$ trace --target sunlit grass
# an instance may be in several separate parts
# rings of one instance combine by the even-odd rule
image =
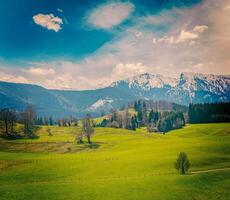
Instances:
[[[89,145],[85,143],[80,145],[76,144],[75,139],[76,134],[80,131],[80,127],[51,127],[52,136],[48,136],[47,127],[43,127],[38,130],[39,139],[26,139],[11,141],[0,140],[0,193],[1,191],[0,199],[82,199],[90,200],[98,199],[102,200],[133,199],[207,199],[227,199],[230,195],[230,170],[227,169],[230,165],[230,124],[210,124],[188,125],[182,129],[172,131],[164,135],[156,133],[152,134],[147,133],[145,127],[136,131],[131,131],[123,129],[101,128],[96,128],[94,136],[92,137],[93,145]],[[197,174],[179,175],[174,168],[174,163],[180,151],[186,152],[190,160],[191,164],[190,172],[209,169],[226,168],[225,170]]]

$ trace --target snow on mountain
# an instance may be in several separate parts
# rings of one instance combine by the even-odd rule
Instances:
[[[181,73],[180,78],[175,78],[167,77],[160,75],[154,75],[146,73],[113,83],[112,87],[120,88],[125,87],[129,89],[134,90],[133,92],[141,98],[152,98],[158,100],[165,100],[169,99],[171,101],[183,104],[188,104],[192,102],[209,102],[224,101],[228,101],[230,97],[230,75],[216,75],[195,73],[189,72]]]
[[[89,107],[88,110],[95,110],[105,107],[111,107],[112,109],[111,104],[113,101],[113,99],[107,98],[103,98],[105,99],[100,99],[98,100]]]
[[[116,82],[111,85],[112,87],[117,86],[121,83],[125,83],[128,84],[129,88],[137,88],[142,89],[146,91],[151,89],[152,88],[162,88],[167,85],[173,87],[175,87],[178,83],[178,79],[169,77],[166,77],[158,74],[156,75],[146,73],[144,74],[138,75],[127,79]]]
[[[48,90],[39,86],[35,86],[28,84],[23,84],[0,82],[0,109],[5,107],[20,110],[24,109],[27,104],[33,105],[37,110],[38,116],[45,116],[60,117],[70,115],[84,116],[88,112],[96,114],[100,113],[102,110],[106,112],[113,108],[118,109],[123,105],[127,105],[131,101],[139,99],[147,99],[156,101],[163,100],[185,105],[189,105],[189,103],[201,103],[210,102],[230,101],[230,75],[211,75],[195,73],[186,73],[181,74],[178,78],[171,78],[160,75],[146,74],[139,75],[128,79],[118,81],[107,87],[99,89],[83,91]]]
[[[221,75],[203,74],[188,72],[186,73],[182,73],[180,76],[179,85],[175,87],[180,88],[181,86],[183,90],[188,91],[191,95],[192,97],[194,94],[194,92],[200,90],[221,95],[223,93],[229,92],[230,88],[230,76],[226,75],[227,76]]]
[[[153,88],[162,88],[168,86],[175,89],[178,88],[183,89],[192,93],[197,90],[201,90],[218,93],[224,93],[229,90],[230,86],[230,76],[228,75],[220,75],[204,74],[189,72],[184,72],[186,73],[181,73],[180,77],[178,78],[167,77],[162,75],[156,74],[158,75],[149,74],[147,73],[139,75],[123,80],[118,81],[113,83],[110,87],[119,87],[120,84],[127,84],[129,88],[136,88],[141,89],[147,91]]]
[[[181,74],[179,80],[178,85],[170,90],[168,93],[171,98],[178,102],[183,103],[190,102],[188,103],[195,102],[193,103],[204,102],[230,101],[230,76],[228,75],[221,75],[203,74],[197,73],[187,72]]]

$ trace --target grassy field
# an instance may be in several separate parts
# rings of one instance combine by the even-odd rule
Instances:
[[[230,199],[230,124],[210,124],[188,125],[183,129],[172,131],[165,135],[159,134],[149,134],[143,129],[135,131],[130,131],[121,129],[101,128],[97,128],[92,139],[93,145],[82,144],[80,145],[74,143],[76,133],[80,131],[77,127],[51,127],[53,136],[48,136],[47,127],[40,128],[38,132],[40,139],[7,141],[0,139],[0,199],[10,200],[12,199],[23,200],[34,199],[44,200],[48,199],[89,200],[170,200],[178,199],[199,200],[224,200]],[[192,164],[188,175],[180,175],[174,168],[174,163],[180,151],[186,152]]]

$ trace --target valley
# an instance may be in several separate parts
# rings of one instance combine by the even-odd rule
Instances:
[[[36,85],[0,82],[0,101],[3,102],[0,106],[0,108],[10,108],[14,110],[23,110],[26,106],[30,105],[34,106],[39,116],[49,116],[59,118],[69,116],[83,117],[86,113],[90,112],[93,116],[97,116],[101,115],[101,112],[108,112],[112,109],[118,109],[132,101],[139,99],[146,99],[156,101],[167,101],[188,106],[191,103],[198,103],[227,102],[230,98],[230,77],[226,75],[210,75],[191,73],[181,73],[180,78],[171,78],[158,75],[154,75],[145,73],[131,78],[115,82],[107,87],[91,90],[76,91],[66,90],[50,90]]]

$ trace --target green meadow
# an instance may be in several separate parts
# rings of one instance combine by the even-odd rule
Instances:
[[[144,128],[133,131],[123,129],[101,128],[96,128],[92,138],[93,144],[76,144],[75,138],[80,129],[75,127],[51,127],[52,136],[48,136],[47,127],[40,127],[38,131],[39,139],[0,140],[0,200],[42,200],[51,199],[60,200],[64,199],[73,200],[170,200],[178,199],[199,200],[224,200],[230,199],[230,122],[221,124],[201,124],[187,125],[183,128],[169,132],[165,135],[157,133],[147,133]],[[187,175],[180,175],[173,166],[178,155],[182,151],[187,153],[191,166]]]

